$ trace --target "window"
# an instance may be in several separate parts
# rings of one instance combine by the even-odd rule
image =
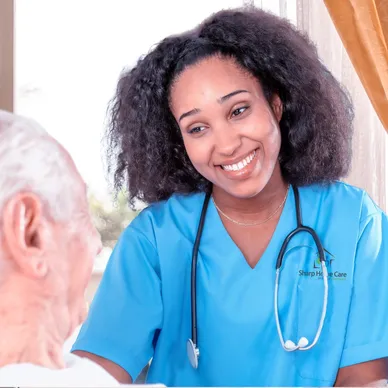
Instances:
[[[123,68],[132,65],[156,43],[168,35],[178,33],[194,26],[211,13],[223,8],[242,6],[242,0],[222,0],[202,1],[200,5],[194,2],[189,3],[176,0],[169,0],[150,2],[136,2],[125,0],[97,1],[85,0],[79,2],[63,0],[15,0],[15,112],[35,119],[69,151],[88,186],[92,212],[103,239],[104,249],[95,262],[94,272],[88,294],[90,300],[97,286],[116,239],[126,225],[137,214],[126,207],[125,198],[119,198],[114,206],[105,177],[101,149],[101,142],[108,103],[113,95],[119,75]]]

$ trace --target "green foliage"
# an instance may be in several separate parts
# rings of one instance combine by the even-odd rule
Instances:
[[[92,217],[95,225],[101,236],[103,246],[113,248],[120,235],[127,225],[138,215],[139,211],[134,211],[129,208],[125,195],[121,192],[115,201],[112,200],[113,206],[110,208],[100,201],[93,195],[89,195],[89,203]]]

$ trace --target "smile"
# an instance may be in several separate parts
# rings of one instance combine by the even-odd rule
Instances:
[[[241,170],[249,164],[250,164],[255,157],[256,153],[256,150],[249,155],[247,157],[236,163],[231,165],[221,165],[221,168],[226,171],[237,171]]]

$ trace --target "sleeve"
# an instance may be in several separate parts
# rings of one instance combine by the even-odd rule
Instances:
[[[354,280],[344,348],[341,360],[340,367],[344,367],[388,356],[388,222],[387,217],[379,208],[378,211],[366,217],[361,223],[354,267]]]
[[[111,256],[91,306],[88,316],[72,349],[86,351],[105,358],[117,364],[126,370],[134,380],[153,356],[153,341],[156,331],[161,328],[163,312],[161,292],[161,282],[159,272],[158,256],[154,245],[139,231],[130,225],[120,238]]]

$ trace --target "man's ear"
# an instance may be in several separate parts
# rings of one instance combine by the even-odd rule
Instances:
[[[32,193],[19,193],[10,199],[6,204],[3,211],[3,232],[5,240],[5,244],[9,252],[10,258],[22,272],[32,277],[43,277],[47,274],[48,266],[46,260],[47,240],[47,236],[45,232],[45,220],[43,216],[42,202],[39,197]]]
[[[283,112],[283,106],[282,102],[280,98],[277,94],[275,94],[272,96],[271,103],[271,107],[276,119],[278,122],[278,124],[281,120]]]

